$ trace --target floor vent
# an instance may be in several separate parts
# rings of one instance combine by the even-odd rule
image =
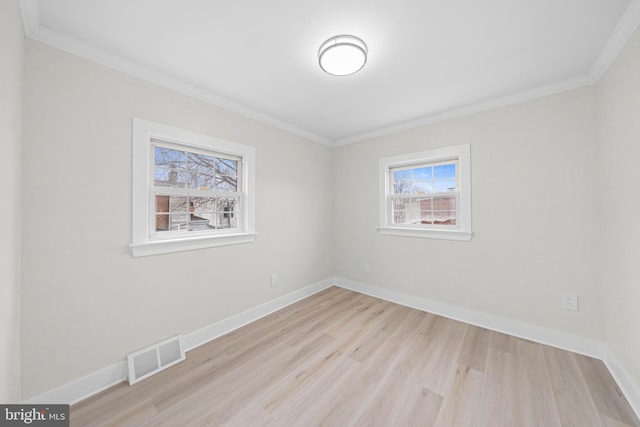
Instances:
[[[183,345],[182,336],[180,335],[168,339],[128,355],[128,372],[129,384],[131,385],[159,372],[182,361],[186,358]]]

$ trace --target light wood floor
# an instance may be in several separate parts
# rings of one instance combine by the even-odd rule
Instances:
[[[315,295],[187,353],[186,361],[133,386],[123,383],[71,407],[71,426],[107,425],[148,426],[371,426],[579,426],[640,426],[639,421],[601,361],[462,323],[335,287]]]

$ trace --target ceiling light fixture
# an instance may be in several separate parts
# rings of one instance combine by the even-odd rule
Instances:
[[[323,43],[318,52],[319,64],[323,71],[329,74],[339,76],[345,76],[353,74],[363,68],[367,61],[368,50],[364,41],[357,37],[349,35],[339,35],[331,38]]]

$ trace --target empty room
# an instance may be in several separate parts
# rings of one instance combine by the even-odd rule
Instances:
[[[0,1],[0,179],[5,188],[0,213],[0,425],[143,426],[640,426],[640,203],[640,0],[328,1],[4,0]]]

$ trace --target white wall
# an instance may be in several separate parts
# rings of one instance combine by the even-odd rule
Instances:
[[[20,402],[20,229],[21,223],[20,200],[22,122],[23,58],[24,33],[18,0],[6,0],[0,3],[0,181],[3,185],[2,201],[0,205],[0,224],[4,225],[0,239],[0,402]]]
[[[588,87],[341,147],[334,153],[335,223],[335,275],[429,299],[595,339],[601,339],[602,307],[599,286],[597,184],[595,87]],[[463,242],[378,235],[378,158],[454,145],[471,143],[472,195],[472,223],[474,236],[470,242]],[[562,290],[579,292],[580,312],[563,310],[559,304]],[[370,265],[370,273],[364,273],[361,265],[366,260]]]
[[[599,129],[599,174],[601,178],[600,192],[602,205],[602,253],[603,267],[602,284],[604,299],[604,337],[607,344],[635,380],[636,386],[640,384],[640,195],[640,31],[637,30],[598,85]]]
[[[25,52],[25,89],[23,273],[23,396],[25,400],[122,360],[126,354],[177,333],[188,333],[332,275],[332,201],[330,179],[332,164],[331,149],[326,147],[29,40]],[[256,243],[132,259],[128,245],[131,239],[131,118],[135,116],[256,147],[256,228],[259,234]],[[270,274],[279,273],[279,288],[269,288]]]
[[[3,210],[1,220],[22,224],[22,333],[23,399],[32,397],[122,360],[126,353],[177,333],[190,332],[333,275],[598,340],[604,339],[638,383],[640,379],[639,288],[637,198],[640,100],[640,36],[636,33],[600,84],[333,149],[329,148],[34,42],[26,42],[24,86],[23,186],[22,214],[15,209]],[[253,244],[133,259],[128,248],[131,236],[131,116],[139,117],[257,147],[257,242]],[[378,158],[464,143],[471,143],[474,237],[469,243],[378,235]],[[0,63],[2,159],[12,159],[0,172],[4,183],[20,178],[20,134],[22,37],[17,0],[0,5],[0,52],[10,60]],[[0,354],[0,400],[15,400],[19,393],[19,232],[17,227],[0,248],[0,269],[3,296],[0,350],[13,344],[14,350]],[[560,293],[565,290],[580,293],[580,312],[561,310]],[[280,287],[269,289],[270,274],[280,274]],[[370,273],[362,272],[363,261],[370,263]],[[19,191],[9,195],[19,206]]]

